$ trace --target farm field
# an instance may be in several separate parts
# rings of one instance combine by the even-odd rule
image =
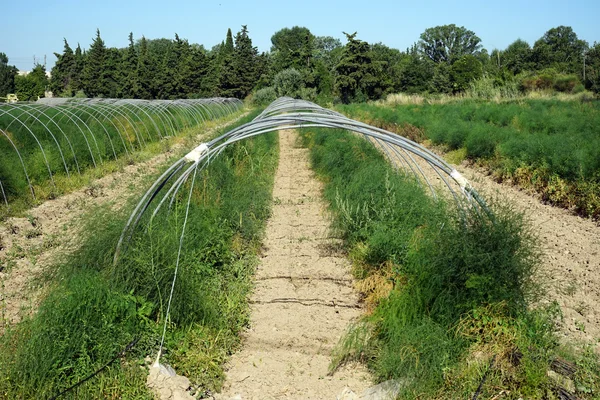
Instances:
[[[570,209],[581,215],[596,218],[600,217],[600,105],[597,101],[525,100],[498,102],[468,100],[451,100],[445,103],[394,105],[356,104],[337,107],[342,112],[350,116],[399,133],[418,141],[426,140],[451,152],[450,156],[458,162],[464,159],[483,165],[497,181],[509,181],[539,194],[544,201]]]
[[[16,212],[46,199],[51,199],[106,173],[111,172],[146,155],[164,152],[170,146],[189,137],[196,128],[220,122],[241,109],[241,102],[227,99],[215,99],[167,101],[120,100],[107,99],[48,99],[40,103],[0,105],[0,151],[3,156],[0,160],[0,216]]]
[[[590,399],[598,393],[597,341],[600,337],[600,283],[595,277],[600,246],[597,224],[544,204],[511,187],[499,185],[471,165],[449,165],[428,154],[409,143],[373,146],[368,140],[339,129],[303,128],[297,140],[292,132],[265,133],[278,127],[314,123],[319,119],[276,118],[279,112],[306,110],[319,114],[316,104],[282,102],[260,114],[255,110],[225,135],[214,133],[181,161],[151,164],[153,173],[142,164],[130,181],[153,187],[142,198],[139,185],[117,201],[118,207],[101,206],[79,221],[78,242],[66,253],[56,251],[53,264],[45,264],[39,277],[49,282],[40,297],[29,304],[22,322],[8,326],[0,340],[0,368],[7,373],[0,380],[0,398],[51,397],[91,374],[130,344],[131,350],[101,373],[67,394],[66,398],[151,398],[144,366],[159,350],[162,360],[190,380],[192,389],[184,395],[208,399],[224,387],[224,399],[254,390],[255,398],[283,392],[295,398],[334,398],[344,388],[327,384],[358,373],[360,384],[349,377],[345,390],[361,391],[364,387],[392,379],[400,398],[467,398],[477,391],[482,398],[556,398],[559,388]],[[390,163],[390,154],[402,155],[407,148],[433,168],[422,176],[437,173],[454,183],[440,188],[419,184],[410,168],[397,170]],[[30,218],[6,219],[3,236],[11,237],[11,227],[53,253],[52,237],[34,235],[52,221],[35,219],[34,209]],[[260,357],[260,351],[274,357],[288,350],[310,356],[308,362],[287,355],[288,368]],[[455,169],[467,177],[488,205],[469,207],[469,189]],[[375,113],[373,104],[339,109],[363,120]],[[253,374],[263,361],[270,374],[282,374],[269,381],[270,393]],[[300,315],[304,333],[286,328],[285,318],[277,319],[277,313]],[[331,276],[317,273],[334,252],[344,269],[327,269]],[[299,154],[309,155],[314,173],[324,186],[317,185]],[[451,196],[433,197],[443,189],[468,200],[454,202]],[[89,192],[101,197],[111,188],[102,183]],[[426,135],[426,128],[400,126],[408,132]],[[7,243],[14,260],[19,248]],[[36,264],[38,255],[20,253]],[[318,115],[332,125],[333,114]],[[331,291],[316,289],[321,279]],[[555,372],[559,363],[572,370]],[[359,291],[361,302],[357,304],[352,289]],[[333,324],[326,334],[321,332],[324,324]],[[329,230],[323,216],[333,224]]]

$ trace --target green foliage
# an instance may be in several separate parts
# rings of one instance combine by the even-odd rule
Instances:
[[[8,58],[5,53],[0,53],[0,97],[5,97],[7,94],[15,92],[15,78],[17,75],[17,68],[13,66],[8,65]]]
[[[532,69],[532,50],[530,45],[525,40],[517,39],[516,41],[510,44],[502,54],[502,64],[515,75]]]
[[[459,27],[453,24],[448,25],[444,25],[426,29],[420,36],[419,46],[422,53],[433,62],[452,64],[465,55],[475,55],[481,48],[481,39],[476,36],[474,32],[469,30],[464,27]]]
[[[156,354],[174,269],[187,193],[188,186],[183,189],[170,213],[160,214],[148,227],[137,232],[117,265],[112,264],[112,254],[128,215],[107,210],[96,210],[87,222],[82,246],[55,269],[58,283],[44,300],[37,314],[0,339],[0,368],[4,372],[0,384],[0,395],[7,398],[49,397],[86,376],[114,356],[134,337],[142,338],[130,357],[83,385],[73,394],[73,398],[95,398],[111,396],[119,398],[151,398],[145,386],[145,370],[138,368],[144,356]],[[233,145],[211,163],[209,168],[197,177],[173,300],[165,354],[166,360],[188,376],[201,388],[214,391],[220,387],[224,375],[221,364],[239,343],[239,333],[248,322],[247,299],[259,241],[270,210],[271,191],[277,159],[275,134],[268,134]]]
[[[272,45],[271,50],[273,62],[273,66],[277,71],[281,71],[291,68],[298,70],[302,70],[310,68],[311,60],[314,50],[314,37],[308,28],[296,26],[289,28],[284,28],[276,32],[271,38]]]
[[[266,106],[272,102],[277,99],[277,94],[276,90],[272,87],[265,87],[255,92],[252,99],[253,103],[257,106]]]
[[[336,92],[339,96],[342,103],[347,104],[353,101],[361,102],[378,99],[383,95],[385,89],[382,85],[381,77],[382,69],[381,63],[373,61],[369,44],[366,42],[356,39],[356,32],[352,35],[345,33],[348,41],[344,49],[343,55],[339,63],[335,68],[337,73],[335,85]]]
[[[599,217],[598,196],[592,193],[600,183],[600,144],[599,140],[600,110],[598,102],[561,101],[555,100],[534,100],[493,103],[466,100],[442,104],[430,104],[397,106],[393,109],[366,105],[340,108],[349,115],[368,115],[370,120],[390,126],[408,123],[424,130],[427,137],[437,144],[445,144],[451,150],[466,147],[467,156],[474,160],[487,161],[487,165],[499,179],[510,179],[523,186],[539,191],[545,200],[576,210],[584,215]],[[488,80],[488,90],[493,94],[496,90]],[[489,97],[491,93],[485,92],[485,97]]]
[[[107,97],[108,81],[107,59],[108,55],[107,49],[100,35],[99,29],[97,29],[96,36],[93,41],[87,54],[84,68],[82,74],[83,89],[88,97]]]
[[[44,97],[44,93],[48,85],[48,79],[46,75],[45,67],[38,63],[31,72],[24,76],[19,75],[15,77],[15,91],[20,101],[34,101],[38,99],[38,97]]]
[[[274,77],[273,82],[273,87],[276,93],[277,97],[287,96],[294,98],[299,98],[300,90],[305,86],[303,78],[300,72],[293,68],[289,68],[281,71]]]
[[[465,55],[458,59],[456,62],[452,64],[451,71],[451,76],[454,92],[460,92],[465,91],[469,86],[471,82],[482,77],[483,71],[481,62],[473,55]]]
[[[72,97],[75,91],[81,88],[75,87],[73,82],[76,71],[76,62],[74,54],[66,39],[64,39],[64,47],[63,54],[54,53],[57,58],[57,60],[54,67],[52,68],[51,73],[50,87],[54,94],[58,96]]]
[[[553,68],[562,73],[580,73],[583,59],[583,54],[588,45],[585,41],[579,39],[571,27],[565,26],[558,26],[547,31],[533,46],[533,58],[538,69],[549,68]]]
[[[471,81],[466,92],[467,97],[475,99],[490,100],[511,99],[515,99],[521,95],[519,82],[515,79],[511,79],[500,82],[489,76],[482,76],[481,78]]]
[[[492,217],[484,216],[473,211],[460,212],[454,205],[434,200],[412,179],[394,170],[377,150],[362,138],[339,131],[304,130],[303,141],[310,147],[313,166],[325,182],[324,194],[334,215],[335,227],[352,256],[358,280],[380,273],[384,266],[391,265],[392,291],[377,304],[376,310],[352,329],[335,354],[336,366],[351,360],[363,360],[371,368],[378,380],[396,379],[402,388],[399,398],[465,398],[473,395],[492,357],[496,357],[495,367],[489,379],[494,390],[510,390],[516,397],[543,398],[550,386],[546,374],[552,357],[557,354],[557,339],[554,332],[554,323],[558,316],[556,307],[529,310],[529,301],[535,299],[539,288],[531,281],[539,260],[539,248],[522,217],[512,209],[499,203],[490,204]],[[520,361],[513,361],[517,353]]]
[[[584,56],[586,61],[585,68],[585,75],[584,84],[586,88],[592,91],[597,94],[600,94],[600,43],[594,43],[594,45],[588,50]]]

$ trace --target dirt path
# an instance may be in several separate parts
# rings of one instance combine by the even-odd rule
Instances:
[[[327,376],[331,352],[349,324],[361,314],[354,291],[348,262],[330,250],[336,240],[328,237],[329,224],[324,205],[320,198],[321,186],[309,168],[308,150],[295,147],[297,133],[287,131],[280,134],[280,162],[275,179],[273,214],[267,225],[265,255],[256,273],[256,287],[252,297],[251,327],[244,335],[244,348],[229,361],[226,385],[218,399],[334,399],[347,387],[358,394],[369,386],[369,376],[364,367],[353,365],[331,376]]]
[[[55,199],[47,201],[28,212],[28,216],[21,218],[10,218],[0,224],[0,335],[7,326],[18,323],[24,316],[34,314],[44,290],[43,271],[58,258],[78,247],[82,218],[89,210],[97,206],[108,204],[114,209],[120,209],[132,195],[140,193],[143,187],[148,186],[148,178],[153,174],[169,159],[181,151],[182,144],[174,144],[170,150],[138,164],[126,166],[123,170],[98,179],[91,185]],[[216,126],[200,134],[196,139],[200,141],[222,126]]]
[[[564,316],[560,329],[561,336],[568,341],[582,341],[594,344],[596,351],[600,351],[600,277],[600,226],[592,221],[574,215],[567,210],[544,204],[534,195],[525,192],[512,185],[497,183],[482,170],[464,164],[456,168],[470,180],[478,191],[487,195],[504,197],[519,211],[523,211],[530,220],[535,231],[541,239],[543,248],[543,260],[539,277],[543,281],[549,281],[548,299],[557,301],[560,305]]]

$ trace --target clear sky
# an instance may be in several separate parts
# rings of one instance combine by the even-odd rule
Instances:
[[[32,68],[34,55],[41,63],[46,54],[48,69],[55,63],[54,52],[63,52],[63,36],[74,49],[79,42],[83,48],[88,48],[98,27],[107,46],[126,47],[129,32],[133,32],[136,40],[143,35],[148,38],[173,37],[175,33],[193,43],[203,44],[208,49],[224,39],[228,27],[235,34],[242,25],[247,25],[254,45],[261,51],[269,51],[271,34],[284,27],[305,26],[315,35],[339,37],[345,43],[343,32],[358,32],[358,38],[373,43],[381,42],[391,47],[404,50],[415,42],[426,28],[453,23],[474,31],[482,40],[483,46],[489,50],[496,48],[503,49],[518,37],[532,44],[549,29],[561,25],[571,26],[580,38],[589,42],[600,41],[600,0],[536,0],[524,1],[510,0],[488,1],[464,0],[454,1],[414,0],[410,2],[396,1],[349,0],[341,1],[311,0],[281,1],[219,0],[210,1],[126,0],[0,0],[0,20],[2,24],[0,36],[0,51],[8,55],[10,63],[25,71]]]

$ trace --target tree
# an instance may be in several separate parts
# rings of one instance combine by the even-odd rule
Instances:
[[[276,72],[289,68],[293,68],[297,70],[303,70],[311,68],[311,61],[313,57],[314,49],[314,36],[309,29],[304,27],[295,26],[291,28],[284,28],[276,32],[271,38],[272,45],[271,49],[273,61],[273,66]]]
[[[413,94],[416,93],[421,93],[430,90],[430,83],[434,75],[434,63],[429,59],[425,57],[419,52],[417,44],[406,50],[406,56],[401,61],[398,66],[400,74],[400,81],[398,84],[399,91]]]
[[[15,76],[15,92],[20,100],[25,101],[34,101],[38,99],[38,97],[44,97],[44,93],[49,84],[44,65],[37,64],[30,73],[24,76]]]
[[[101,95],[108,98],[117,98],[124,97],[122,90],[125,72],[122,67],[123,52],[116,48],[106,48],[106,54],[103,74],[103,85],[100,90]]]
[[[129,45],[127,49],[123,54],[123,59],[121,65],[123,75],[122,78],[122,85],[120,91],[123,96],[127,98],[136,98],[140,90],[139,86],[140,86],[139,78],[137,73],[138,59],[137,51],[136,50],[132,32],[131,31],[128,37],[129,41]]]
[[[510,44],[501,55],[505,67],[515,75],[525,71],[531,70],[533,67],[531,60],[532,60],[532,50],[530,45],[525,40],[518,39]]]
[[[452,83],[453,92],[460,92],[466,90],[471,82],[482,77],[483,73],[482,63],[473,55],[464,55],[451,66],[450,75]]]
[[[155,64],[151,58],[148,49],[148,41],[143,35],[139,43],[139,52],[137,70],[137,76],[139,80],[139,88],[135,97],[143,99],[152,99],[156,98],[155,77]]]
[[[8,65],[9,60],[5,53],[0,53],[0,97],[4,97],[9,93],[15,93],[15,79],[18,71],[16,67]]]
[[[353,34],[344,33],[348,40],[342,57],[336,68],[337,75],[335,84],[335,88],[342,102],[347,104],[353,101],[363,101],[380,98],[384,91],[381,85],[380,75],[381,73],[381,65],[373,61],[371,56],[370,47],[367,42],[356,39],[356,32]]]
[[[587,52],[585,56],[586,63],[585,64],[585,75],[584,84],[586,88],[596,93],[596,94],[600,94],[600,43],[595,43]]]
[[[64,49],[62,54],[54,53],[57,58],[55,65],[52,69],[50,84],[51,89],[55,95],[61,95],[69,97],[74,96],[74,89],[72,83],[74,76],[76,67],[74,54],[66,39],[64,39]]]
[[[78,43],[76,50],[75,48],[74,57],[75,61],[73,74],[71,83],[74,91],[83,90],[83,71],[86,57],[86,53],[82,51],[80,44]]]
[[[237,33],[235,39],[235,46],[233,54],[226,56],[221,70],[220,85],[221,94],[228,97],[245,98],[251,91],[258,80],[257,70],[258,50],[252,44],[252,40],[250,39],[246,25],[242,25],[242,30]]]
[[[106,95],[107,87],[106,71],[107,51],[104,42],[101,38],[99,29],[97,29],[96,37],[89,49],[83,71],[83,88],[87,96],[94,97]]]
[[[480,40],[473,31],[468,30],[464,27],[458,27],[453,24],[427,28],[420,36],[419,46],[422,53],[428,58],[437,64],[443,62],[451,64],[466,54],[474,55],[481,49]]]
[[[553,68],[562,73],[575,73],[580,74],[582,70],[583,55],[588,46],[587,42],[579,39],[571,27],[564,26],[560,26],[549,30],[534,44],[533,51],[533,60],[535,61],[537,69]]]

